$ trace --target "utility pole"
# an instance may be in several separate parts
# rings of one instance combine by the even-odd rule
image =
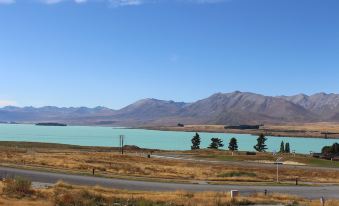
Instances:
[[[121,135],[119,136],[120,140],[120,146],[122,156],[124,153],[124,148],[123,150],[124,146],[124,140],[125,136],[123,135]]]
[[[276,182],[279,183],[279,165],[280,164],[276,163],[277,168],[276,171]]]
[[[278,158],[277,159],[275,163],[277,167],[276,170],[276,180],[278,184],[279,182],[279,164],[282,164],[282,162],[279,162],[284,158],[280,157]]]

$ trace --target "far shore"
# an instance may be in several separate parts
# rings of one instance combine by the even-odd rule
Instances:
[[[173,126],[153,126],[139,127],[144,129],[164,131],[172,131],[195,132],[223,133],[245,134],[258,135],[262,133],[267,136],[280,137],[289,137],[312,138],[337,139],[339,139],[339,123],[333,123],[322,122],[318,123],[308,123],[300,124],[302,123],[294,124],[278,124],[280,125],[268,124],[263,126],[258,129],[225,129],[225,125],[195,125]]]
[[[163,131],[170,131],[193,132],[223,133],[244,134],[248,134],[256,136],[260,134],[263,134],[267,136],[278,137],[286,137],[309,138],[339,139],[339,123],[333,122],[319,122],[315,123],[297,123],[275,124],[266,124],[258,129],[225,129],[225,127],[230,125],[194,125],[172,126],[151,125],[149,126],[127,126],[107,125],[85,124],[74,124],[70,123],[66,125],[73,126],[80,126],[103,127],[108,127],[130,129],[141,129]],[[22,122],[24,123],[15,123],[18,124],[36,124],[34,123]],[[8,123],[0,123],[1,124],[10,124]]]

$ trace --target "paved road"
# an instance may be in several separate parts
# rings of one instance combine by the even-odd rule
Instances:
[[[296,195],[312,199],[316,199],[322,196],[326,198],[339,199],[339,186],[314,187],[304,186],[248,186],[226,185],[189,184],[169,183],[152,182],[116,179],[96,177],[66,174],[45,172],[28,170],[0,167],[0,177],[16,176],[20,176],[28,178],[33,181],[44,183],[56,183],[59,179],[72,184],[83,185],[98,185],[112,188],[134,190],[157,191],[166,191],[185,190],[194,192],[201,191],[228,191],[234,189],[240,190],[241,194],[248,195],[253,193],[262,192],[266,189],[270,192],[284,193]]]

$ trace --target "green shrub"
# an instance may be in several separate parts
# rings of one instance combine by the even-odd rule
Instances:
[[[219,174],[218,177],[255,177],[258,176],[254,173],[250,172],[238,172],[232,171],[234,172],[230,172]]]
[[[29,196],[33,194],[33,191],[31,187],[31,181],[27,179],[19,177],[14,177],[16,178],[9,178],[4,181],[4,184],[3,193],[7,195],[13,196],[17,196],[21,197],[25,196]]]

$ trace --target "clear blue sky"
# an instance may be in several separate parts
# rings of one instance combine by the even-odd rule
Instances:
[[[216,92],[248,91],[271,95],[289,95],[299,93],[311,94],[317,92],[339,93],[339,0],[136,0],[10,0],[0,0],[0,105],[11,104],[41,106],[45,105],[68,106],[95,106],[100,105],[118,109],[139,99],[151,97],[160,99],[191,102],[208,96]]]

